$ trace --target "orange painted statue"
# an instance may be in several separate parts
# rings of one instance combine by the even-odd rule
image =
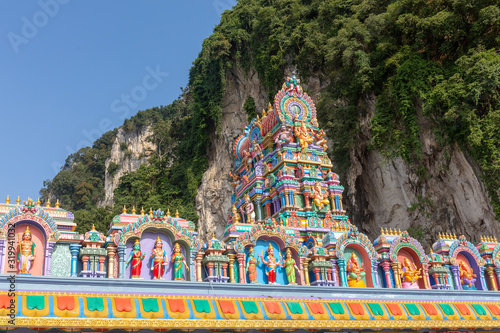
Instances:
[[[468,267],[465,263],[464,261],[460,261],[459,265],[460,279],[461,284],[464,289],[475,289],[474,284],[476,280],[476,274],[474,274],[472,268]]]
[[[18,274],[30,274],[30,270],[32,269],[34,261],[36,257],[36,251],[35,244],[32,240],[32,236],[28,225],[22,236],[22,240],[19,236],[18,253],[17,259],[18,267]]]
[[[257,283],[257,265],[259,264],[259,260],[258,256],[256,259],[255,254],[254,247],[250,247],[249,250],[248,257],[246,265],[246,273],[248,273],[248,281],[251,283]]]
[[[400,274],[402,281],[402,287],[405,288],[409,289],[418,288],[418,285],[415,283],[422,277],[421,274],[421,268],[417,270],[413,263],[407,258],[405,258],[401,267]]]
[[[302,121],[300,126],[296,127],[295,128],[294,133],[297,138],[298,138],[301,148],[304,149],[308,148],[309,146],[313,141],[313,136],[310,134],[308,129],[304,121]]]
[[[316,182],[313,189],[313,200],[318,210],[321,211],[325,206],[329,204],[328,196],[326,192],[324,193],[323,194],[321,186],[319,182]]]
[[[364,269],[363,264],[359,265],[358,256],[353,252],[349,260],[348,260],[346,269],[347,273],[348,285],[351,287],[366,287],[366,283],[362,280],[366,274]]]

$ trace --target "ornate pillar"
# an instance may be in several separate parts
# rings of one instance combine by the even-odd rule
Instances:
[[[485,280],[485,276],[484,272],[485,268],[484,266],[479,266],[480,278],[480,280],[482,288],[481,290],[488,290],[487,285]]]
[[[304,276],[304,281],[305,285],[310,285],[309,277],[308,264],[310,260],[309,258],[304,258],[303,266]]]
[[[126,247],[122,245],[120,245],[119,247],[118,245],[119,264],[119,277],[120,279],[124,279],[125,277],[125,261]]]
[[[391,280],[390,271],[390,265],[389,261],[383,261],[381,264],[382,267],[384,272],[385,280],[386,284],[386,288],[394,288],[394,287]]]
[[[399,263],[397,262],[391,262],[391,266],[393,270],[394,274],[395,284],[397,285],[394,287],[398,288],[402,288],[401,280]]]
[[[303,193],[305,206],[304,208],[307,210],[310,210],[311,209],[309,199],[309,193],[310,192],[306,191]]]
[[[234,267],[234,263],[235,255],[231,253],[227,255],[229,259],[229,278],[230,278],[229,282],[231,283],[235,283]]]
[[[289,205],[291,206],[295,206],[295,202],[294,191],[290,190],[288,191]]]
[[[494,276],[494,268],[491,266],[489,266],[485,269],[487,274],[488,275],[491,286],[491,290],[498,291],[498,287],[497,289],[496,282]]]
[[[100,256],[99,259],[99,270],[100,272],[104,272],[104,264],[106,257],[104,256]],[[104,275],[101,276],[104,277]]]
[[[375,261],[371,261],[372,265],[372,278],[374,285],[375,288],[381,288],[381,285],[379,281],[378,280],[378,262],[374,260]]]
[[[456,290],[462,290],[462,286],[460,282],[460,274],[458,265],[451,265],[451,269],[454,281],[456,286]]]
[[[223,277],[227,277],[227,270],[228,264],[226,263],[222,263],[222,272],[221,276]]]
[[[186,263],[189,268],[188,272],[186,268],[186,280],[191,281],[196,281],[196,269],[195,262],[197,253],[195,249],[190,249],[189,246],[186,249],[186,251],[189,251],[189,257],[186,253]],[[167,255],[167,257],[167,262],[169,259]]]
[[[271,202],[267,202],[265,203],[266,209],[266,213],[267,213],[266,217],[270,217],[272,216],[271,209]]]
[[[496,277],[498,282],[499,288],[500,286],[500,267],[495,267],[494,270],[496,274]]]
[[[116,253],[117,248],[115,246],[111,246],[111,245],[106,248],[108,256],[108,278],[113,278],[114,266],[114,260]]]
[[[80,244],[70,244],[69,249],[70,247],[71,259],[71,277],[77,277],[77,270],[78,256],[81,246]]]
[[[45,254],[45,267],[44,271],[45,271],[44,275],[49,276],[50,276],[50,271],[51,261],[52,251],[56,243],[57,242],[49,241],[47,243]]]
[[[423,264],[424,268],[424,278],[423,276],[424,281],[424,285],[426,289],[431,289],[430,279],[429,272],[429,264]]]
[[[196,281],[201,282],[203,281],[202,276],[202,261],[204,253],[203,251],[200,251],[196,254],[195,263],[196,276],[195,279]]]
[[[333,259],[330,259],[333,265],[332,268],[332,280],[334,284],[334,286],[339,286],[339,282],[337,280],[337,273],[336,275],[337,269],[337,260]]]
[[[346,268],[346,264],[344,259],[339,259],[338,258],[337,263],[339,267],[340,279],[341,279],[340,284],[342,287],[346,287],[348,286],[347,279]]]
[[[239,273],[240,283],[246,283],[245,264],[245,254],[243,253],[238,253],[237,256],[238,263],[239,269]]]
[[[256,200],[254,205],[256,213],[256,220],[262,220],[262,210],[260,204],[260,200]]]
[[[0,268],[4,267],[3,266],[3,263],[4,257],[8,257],[4,255],[5,245],[7,241],[7,239],[0,239]],[[6,271],[8,272],[11,271],[16,271],[10,269]],[[7,263],[8,265],[8,262]]]

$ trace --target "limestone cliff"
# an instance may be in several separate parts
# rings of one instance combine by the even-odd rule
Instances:
[[[387,159],[379,152],[369,149],[370,131],[370,120],[375,111],[375,102],[373,98],[366,101],[369,111],[361,123],[358,146],[350,152],[351,165],[348,170],[336,170],[342,175],[348,175],[340,180],[345,187],[344,204],[352,221],[373,239],[379,234],[381,227],[405,229],[412,228],[427,247],[435,241],[439,232],[448,232],[466,235],[470,241],[479,242],[480,235],[494,235],[500,238],[500,232],[488,196],[478,175],[478,166],[465,153],[456,147],[444,149],[437,144],[425,117],[420,116],[421,128],[420,139],[424,148],[424,169],[417,174],[415,167],[404,162],[401,158]],[[226,86],[223,103],[223,112],[220,135],[212,134],[209,155],[209,168],[205,173],[196,198],[198,214],[200,218],[199,229],[200,235],[204,240],[214,232],[220,237],[226,225],[227,212],[230,207],[232,189],[228,173],[234,165],[233,144],[248,123],[246,114],[242,108],[245,99],[249,94],[255,99],[257,110],[261,110],[267,103],[266,94],[256,73],[252,71],[248,75],[236,67],[226,72]],[[304,88],[317,102],[323,85],[317,77],[303,78]]]
[[[105,164],[106,168],[104,188],[105,192],[105,199],[97,206],[113,206],[113,192],[119,183],[120,177],[127,173],[136,171],[143,163],[147,163],[149,157],[152,151],[156,149],[155,145],[148,140],[152,133],[151,126],[143,126],[136,130],[128,131],[122,126],[118,130],[116,137],[111,148],[110,157],[106,159]],[[110,168],[113,163],[114,167]]]

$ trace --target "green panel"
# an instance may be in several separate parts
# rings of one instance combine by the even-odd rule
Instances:
[[[159,310],[158,300],[154,298],[145,298],[147,299],[142,299],[142,302],[144,311],[149,312],[158,312]]]
[[[381,304],[373,303],[367,303],[370,309],[374,316],[375,315],[384,315],[384,312],[380,305]]]
[[[487,315],[487,314],[483,306],[479,304],[471,304],[471,305],[474,309],[478,315],[483,316],[483,315]]]
[[[26,295],[27,307],[30,311],[31,310],[35,309],[42,310],[45,308],[45,296],[40,296],[28,295],[27,297]]]
[[[197,312],[202,313],[210,313],[211,311],[211,309],[210,304],[208,300],[193,300],[194,305]]]
[[[259,313],[258,307],[255,301],[241,301],[241,305],[242,304],[245,311],[245,312],[249,313],[253,313],[255,314]]]
[[[295,302],[287,302],[287,305],[289,309],[292,314],[302,314],[303,312],[303,310],[300,304],[301,303]]]
[[[455,313],[451,306],[448,304],[439,304],[439,305],[443,311],[446,315],[454,315]]]
[[[71,277],[71,254],[69,244],[56,244],[53,249],[51,257],[50,274],[51,276],[64,277]]]
[[[417,305],[415,304],[405,304],[405,306],[411,315],[416,316],[421,314],[419,309]]]
[[[339,314],[343,315],[345,313],[344,308],[341,304],[342,303],[327,303],[334,314]]]
[[[86,298],[87,302],[87,307],[89,311],[103,311],[104,309],[104,305],[103,298],[97,297],[88,297]]]

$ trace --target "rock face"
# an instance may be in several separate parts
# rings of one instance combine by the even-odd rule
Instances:
[[[143,163],[147,163],[149,156],[157,147],[152,143],[147,140],[152,133],[151,126],[144,126],[137,131],[127,132],[122,126],[119,129],[111,149],[110,157],[106,159],[105,163],[106,169],[104,189],[105,187],[105,197],[103,201],[99,203],[99,207],[113,205],[113,191],[118,186],[120,177],[129,172],[136,171]],[[114,173],[109,174],[109,167],[112,162],[119,166]]]
[[[478,176],[477,165],[466,154],[456,147],[444,150],[435,142],[430,125],[424,117],[420,117],[421,132],[420,137],[423,147],[423,167],[417,175],[416,167],[409,165],[400,158],[386,160],[379,152],[368,149],[370,120],[375,111],[375,98],[368,98],[365,102],[370,110],[362,121],[359,145],[351,151],[351,165],[349,170],[337,170],[342,174],[346,174],[348,179],[341,179],[341,183],[347,186],[347,192],[343,200],[352,221],[373,239],[379,235],[381,227],[406,229],[411,228],[419,235],[426,249],[436,240],[439,232],[448,232],[465,235],[470,241],[478,243],[480,235],[494,235],[500,238],[500,229],[496,220],[487,194]],[[236,67],[226,74],[226,89],[223,102],[222,129],[219,135],[213,134],[209,156],[209,168],[205,173],[196,198],[198,214],[200,218],[199,233],[202,239],[206,239],[215,232],[217,238],[221,236],[226,225],[228,211],[231,202],[232,188],[228,174],[234,167],[233,143],[248,123],[246,113],[241,109],[248,94],[254,98],[258,110],[262,110],[267,104],[266,94],[256,72],[246,74]],[[312,77],[304,81],[303,87],[317,103],[322,84],[318,78]]]

